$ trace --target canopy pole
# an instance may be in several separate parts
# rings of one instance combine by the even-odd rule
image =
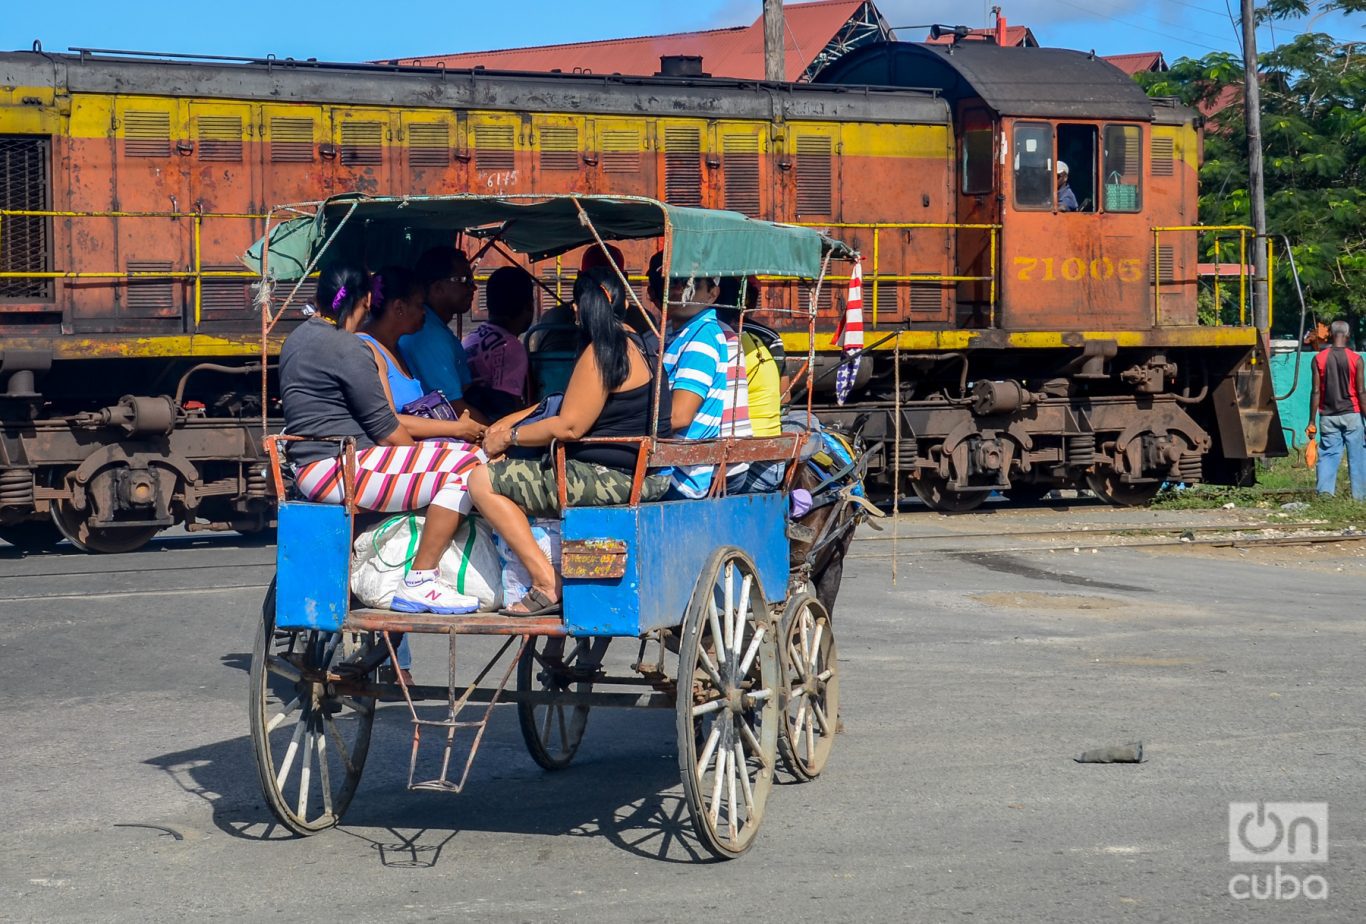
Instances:
[[[604,241],[576,196],[569,197],[578,211],[578,216],[581,224],[589,230],[624,288],[627,300],[635,305],[656,337],[660,338],[662,347],[662,332],[655,327],[653,320],[644,309],[623,271],[612,259]],[[667,230],[669,218],[666,211],[665,215],[666,227],[666,241],[670,238]]]
[[[896,586],[899,538],[901,461],[901,426],[902,422],[901,403],[901,379],[900,338],[898,333],[894,347],[894,426],[892,515],[893,519],[892,550],[893,554],[891,572],[893,586]]]

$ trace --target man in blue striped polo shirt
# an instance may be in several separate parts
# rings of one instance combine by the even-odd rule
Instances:
[[[675,330],[666,347],[663,359],[672,392],[672,425],[675,435],[685,439],[715,439],[721,436],[747,437],[753,434],[748,419],[748,391],[735,334],[718,319],[714,305],[718,292],[717,280],[707,278],[690,287],[684,280],[671,280],[668,313]],[[705,497],[711,486],[714,466],[702,465],[674,468],[672,494],[690,498]],[[749,466],[743,464],[730,466],[731,477],[741,474]]]

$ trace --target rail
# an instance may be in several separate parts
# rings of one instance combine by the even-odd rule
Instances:
[[[1221,282],[1226,277],[1237,277],[1237,297],[1235,305],[1239,326],[1247,326],[1251,307],[1251,281],[1255,271],[1248,261],[1255,231],[1250,225],[1183,225],[1153,227],[1153,264],[1154,320],[1159,327],[1162,323],[1162,294],[1163,284],[1162,235],[1167,234],[1196,234],[1198,255],[1203,235],[1209,235],[1207,252],[1213,261],[1197,262],[1195,277],[1197,284],[1202,277],[1211,277],[1212,312],[1202,312],[1200,324],[1205,325],[1224,326],[1225,292]],[[1274,251],[1269,236],[1266,242],[1268,281],[1273,278]],[[1273,287],[1268,283],[1268,328],[1274,315]],[[1167,285],[1188,285],[1190,280],[1179,280],[1167,279]],[[1237,263],[1232,262],[1233,254],[1227,251],[1236,244],[1237,250]],[[1174,247],[1169,261],[1175,264]]]
[[[995,328],[998,286],[999,234],[1003,226],[997,223],[903,222],[796,222],[798,226],[835,230],[871,230],[873,234],[871,253],[871,273],[863,277],[863,285],[869,289],[872,324],[877,326],[879,283],[914,282],[956,283],[965,282],[986,282],[989,286],[989,326]],[[988,261],[989,273],[985,275],[938,274],[882,274],[880,264],[882,231],[911,231],[915,230],[972,230],[988,232]],[[826,277],[830,281],[848,281],[848,276],[831,275]]]
[[[264,220],[265,214],[163,211],[125,211],[117,210],[95,211],[29,210],[0,209],[0,247],[2,247],[6,219],[22,218],[159,219],[174,221],[188,220],[192,222],[191,268],[187,270],[110,271],[96,270],[50,270],[44,271],[22,270],[0,270],[0,279],[95,279],[116,280],[147,279],[192,280],[194,293],[193,308],[193,328],[197,329],[202,319],[204,279],[233,279],[254,280],[259,278],[258,274],[247,270],[204,270],[202,263],[202,230],[204,222],[211,219]]]

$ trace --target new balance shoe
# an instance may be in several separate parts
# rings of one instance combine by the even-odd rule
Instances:
[[[442,615],[454,615],[476,612],[479,607],[478,599],[458,592],[438,579],[435,572],[422,572],[412,571],[403,581],[394,595],[390,607],[393,611],[408,613],[432,613]]]

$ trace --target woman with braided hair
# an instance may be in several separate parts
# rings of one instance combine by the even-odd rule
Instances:
[[[459,593],[437,575],[438,562],[471,505],[465,478],[484,457],[472,444],[456,441],[418,442],[393,409],[385,383],[388,377],[371,348],[356,335],[371,309],[374,283],[368,273],[354,266],[334,266],[321,271],[311,316],[290,334],[281,350],[279,374],[286,431],[299,436],[354,437],[357,452],[356,503],[361,509],[388,512],[428,509],[411,570],[395,595],[391,607],[399,612],[453,614],[476,611],[478,600]],[[343,472],[334,443],[303,441],[290,442],[288,455],[299,491],[312,502],[340,503],[344,500]]]

